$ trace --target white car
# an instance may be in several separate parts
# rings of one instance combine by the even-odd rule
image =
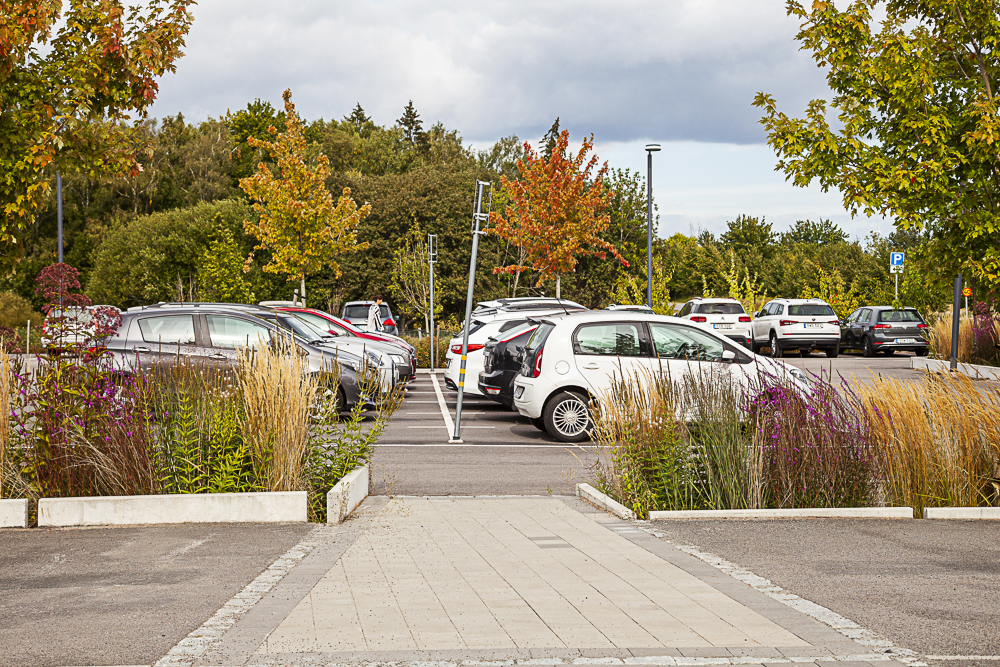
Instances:
[[[830,305],[819,299],[774,299],[765,305],[752,321],[752,350],[757,353],[764,347],[770,348],[772,358],[780,358],[789,350],[799,350],[801,354],[808,354],[814,349],[823,350],[829,358],[838,357],[841,346],[841,332],[839,319]]]
[[[662,372],[678,378],[700,371],[729,373],[735,381],[747,386],[759,380],[762,372],[790,378],[804,388],[809,387],[806,375],[799,369],[756,355],[714,332],[693,325],[690,321],[671,316],[611,311],[592,311],[578,314],[545,317],[526,344],[521,372],[514,381],[514,408],[534,424],[562,442],[578,442],[588,438],[591,425],[589,402],[606,394],[614,378],[651,377]]]
[[[751,349],[751,316],[747,314],[741,302],[736,299],[727,297],[709,298],[695,297],[687,302],[678,314],[681,318],[690,320],[703,328],[710,329],[738,343],[747,349]]]

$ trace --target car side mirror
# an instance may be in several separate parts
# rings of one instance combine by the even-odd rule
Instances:
[[[736,359],[736,354],[733,350],[725,349],[722,354],[722,360],[725,362],[731,362]]]

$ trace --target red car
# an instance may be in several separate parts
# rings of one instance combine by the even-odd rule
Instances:
[[[361,338],[393,345],[403,350],[409,359],[410,363],[410,372],[406,374],[405,369],[401,369],[401,374],[404,378],[408,375],[414,377],[416,370],[416,353],[415,348],[401,338],[388,334],[368,332],[360,329],[346,321],[320,310],[295,306],[275,306],[276,310],[293,313],[297,316],[320,329],[335,335]]]

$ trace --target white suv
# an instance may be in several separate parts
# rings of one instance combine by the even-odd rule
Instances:
[[[709,298],[695,297],[686,303],[677,316],[689,320],[707,329],[711,329],[749,349],[751,348],[751,335],[750,331],[752,318],[746,312],[741,302],[733,298]]]
[[[839,356],[841,340],[840,321],[830,305],[819,299],[776,299],[767,303],[755,317],[752,323],[753,351],[758,352],[764,347],[770,348],[772,357],[779,358],[788,350],[799,350],[802,355],[808,354],[814,349],[821,349],[831,358]]]
[[[680,378],[693,373],[725,373],[744,386],[758,381],[762,372],[790,378],[806,388],[808,380],[802,371],[777,361],[757,356],[716,333],[693,325],[690,321],[671,316],[615,311],[590,311],[577,314],[550,316],[543,319],[524,347],[521,371],[514,381],[514,408],[536,426],[562,442],[577,442],[587,439],[591,429],[590,400],[599,400],[609,390],[613,379],[650,377],[655,374],[668,373],[670,377]]]
[[[478,388],[479,373],[485,369],[484,349],[489,339],[526,323],[528,317],[542,317],[555,312],[564,313],[579,312],[586,309],[581,305],[566,301],[555,311],[547,302],[539,306],[533,300],[530,304],[524,300],[515,304],[495,306],[490,305],[473,313],[472,325],[470,329],[465,379],[463,393],[467,395],[482,395]],[[447,388],[457,391],[460,377],[463,331],[450,340],[446,357],[444,379]]]

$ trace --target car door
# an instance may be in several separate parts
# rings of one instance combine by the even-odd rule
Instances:
[[[650,349],[647,332],[643,323],[635,321],[619,321],[615,322],[594,322],[580,325],[573,334],[573,354],[577,368],[595,395],[604,394],[609,388],[613,379],[629,378],[648,374]]]
[[[241,351],[254,350],[269,345],[272,339],[270,330],[264,325],[251,319],[229,314],[206,314],[205,318],[212,352],[208,358],[214,365],[225,368],[236,367]]]
[[[189,360],[196,351],[197,343],[195,324],[195,316],[191,314],[158,314],[149,316],[136,318],[130,327],[127,347],[141,368],[149,368],[156,363],[175,363],[181,360]]]
[[[762,309],[753,319],[752,324],[753,337],[756,342],[761,343],[765,342],[768,337],[770,329],[770,318],[773,308],[776,304],[773,302],[768,302]]]
[[[841,328],[842,332],[842,344],[845,346],[850,346],[854,344],[857,339],[857,328],[858,320],[863,309],[857,309],[847,317]]]

